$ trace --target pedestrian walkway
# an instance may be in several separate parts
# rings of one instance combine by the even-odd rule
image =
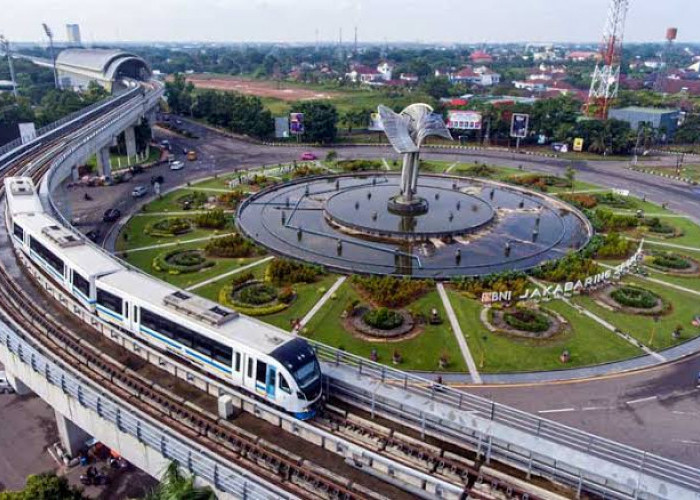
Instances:
[[[448,296],[442,283],[437,283],[437,289],[447,314],[454,334],[456,338],[464,359],[468,367],[472,382],[476,384],[481,384],[482,380],[470,351],[464,335]]]
[[[212,192],[229,193],[233,190],[231,189],[220,188],[200,187],[193,186],[191,187],[187,187],[182,189],[187,189],[195,191]]]
[[[229,277],[236,274],[241,273],[255,267],[274,259],[274,256],[269,256],[251,263],[228,272],[203,281],[201,282],[186,288],[187,291],[192,291],[203,287],[210,284]]]
[[[211,235],[206,237],[190,239],[191,240],[181,240],[160,244],[152,245],[130,249],[122,251],[115,252],[116,255],[120,255],[126,253],[130,253],[150,250],[154,249],[171,247],[172,246],[183,245],[196,242],[207,241],[213,239],[220,238],[237,234],[232,232],[233,233],[228,233],[216,235]]]
[[[445,169],[444,173],[448,173],[452,171],[459,163],[460,162],[455,162],[453,163]]]
[[[347,277],[343,276],[338,279],[312,308],[301,320],[293,330],[292,333],[296,334],[304,328],[333,295],[345,281]]]
[[[681,245],[663,242],[650,239],[646,238],[648,239],[644,239],[644,243],[647,245],[654,245],[685,250],[697,252],[700,252],[700,248]],[[624,238],[631,241],[639,242],[641,240],[634,238],[628,237]]]

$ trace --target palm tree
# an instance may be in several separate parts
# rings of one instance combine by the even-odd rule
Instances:
[[[171,462],[165,471],[159,485],[149,492],[144,498],[144,500],[217,500],[214,492],[208,487],[199,487],[195,486],[195,481],[196,477],[193,475],[185,477],[180,471],[179,466],[177,462]]]

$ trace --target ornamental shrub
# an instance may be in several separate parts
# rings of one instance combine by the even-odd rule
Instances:
[[[223,229],[227,223],[227,217],[222,209],[215,209],[198,215],[195,220],[196,224],[201,228],[210,229]]]
[[[390,276],[363,276],[355,275],[352,280],[358,287],[368,295],[371,301],[385,307],[403,307],[426,293],[432,287],[432,282],[425,280],[413,280],[406,278],[398,278]]]
[[[549,329],[552,323],[549,317],[544,314],[528,309],[519,309],[513,312],[505,312],[503,318],[506,323],[513,328],[518,330],[532,332],[543,332]]]
[[[641,309],[650,309],[654,307],[658,304],[659,298],[657,295],[651,292],[640,288],[628,286],[624,286],[611,292],[611,297],[618,303],[624,306]]]
[[[651,262],[654,265],[661,267],[678,270],[687,269],[691,267],[691,263],[687,259],[680,255],[669,252],[659,252],[653,254]]]
[[[152,267],[157,271],[167,272],[170,274],[180,274],[196,272],[206,268],[214,266],[215,262],[208,260],[204,257],[204,253],[200,250],[181,250],[177,249],[164,252],[156,256],[152,263]]]
[[[234,299],[238,302],[257,306],[273,302],[277,297],[277,290],[271,286],[263,284],[250,284],[252,285],[246,286],[234,294]]]
[[[157,237],[167,237],[178,236],[192,231],[193,227],[192,221],[190,219],[182,218],[164,218],[147,225],[144,231],[147,234]]]
[[[317,280],[318,277],[324,274],[323,269],[319,266],[315,266],[284,259],[274,259],[268,266],[266,270],[266,280],[278,286],[289,285],[296,283],[311,283]]]
[[[404,320],[402,315],[385,307],[380,307],[380,308],[367,311],[363,316],[363,321],[374,328],[381,330],[391,330],[397,328],[402,325]]]
[[[234,234],[212,239],[205,245],[205,250],[208,256],[220,258],[238,258],[251,257],[263,253],[256,245],[238,234]]]

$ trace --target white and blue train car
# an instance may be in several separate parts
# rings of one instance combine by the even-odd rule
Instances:
[[[97,279],[96,312],[101,319],[126,330],[169,353],[184,359],[206,371],[228,381],[263,400],[303,419],[312,417],[322,394],[322,384],[320,368],[314,352],[306,341],[274,327],[240,315],[236,312],[211,301],[171,286],[135,271],[123,270]]]
[[[12,227],[12,237],[16,246],[23,252],[65,290],[93,313],[96,296],[96,279],[124,268],[113,259],[87,244],[83,239],[61,226],[57,225],[55,220],[43,213],[14,215]]]
[[[26,255],[41,268],[60,286],[74,297],[88,309],[94,312],[95,293],[95,280],[99,277],[125,268],[109,256],[87,244],[84,239],[60,225],[51,217],[46,214],[30,178],[14,177],[5,180],[7,198],[8,228],[14,246]]]

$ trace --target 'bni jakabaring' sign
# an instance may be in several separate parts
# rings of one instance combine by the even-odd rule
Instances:
[[[481,302],[484,304],[488,304],[500,302],[523,301],[532,300],[537,301],[545,299],[560,299],[612,280],[617,280],[638,263],[642,256],[642,252],[643,240],[634,255],[622,263],[614,267],[580,280],[556,284],[546,285],[539,287],[529,288],[521,295],[517,296],[511,291],[495,291],[482,293]]]

